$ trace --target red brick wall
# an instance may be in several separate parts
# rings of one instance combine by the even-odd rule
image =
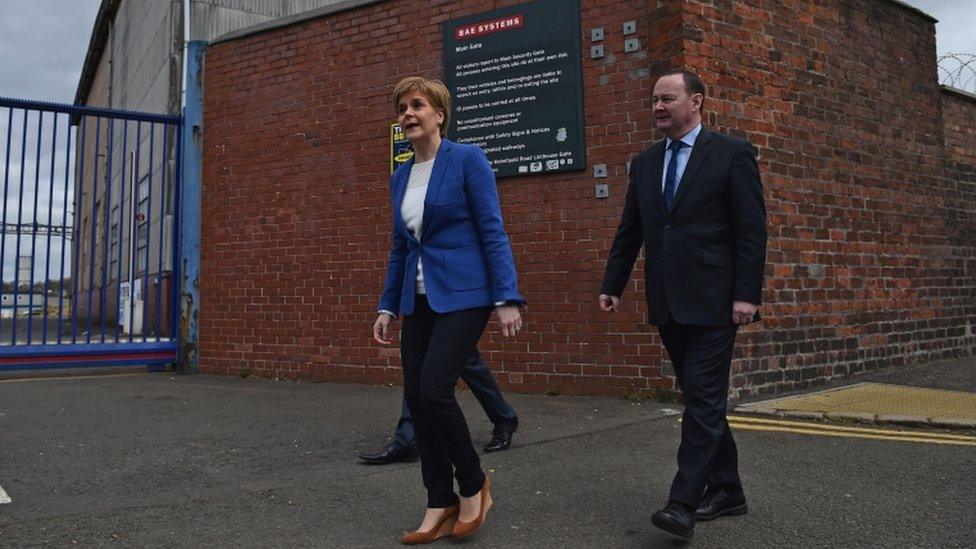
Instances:
[[[770,248],[765,296],[769,313],[763,331],[747,330],[739,341],[745,345],[733,385],[744,392],[801,387],[816,379],[973,352],[974,293],[976,286],[972,260],[976,242],[952,222],[957,208],[971,213],[976,207],[972,194],[960,202],[953,181],[943,175],[944,139],[932,20],[892,2],[848,2],[794,3],[690,2],[685,12],[687,62],[713,83],[712,123],[747,137],[759,147],[769,212]]]
[[[964,336],[965,320],[973,316],[973,240],[948,235],[940,100],[935,80],[934,26],[930,21],[892,3],[860,1],[762,11],[744,2],[701,3],[642,0],[589,0],[581,4],[584,95],[589,165],[607,163],[610,177],[597,182],[590,171],[502,180],[498,186],[528,308],[525,332],[505,343],[492,323],[480,347],[503,385],[513,390],[616,394],[673,387],[655,329],[645,323],[640,264],[626,293],[624,311],[611,318],[597,311],[595,297],[626,189],[626,159],[653,142],[649,98],[652,74],[684,63],[700,71],[711,88],[709,124],[750,138],[759,148],[767,191],[771,233],[766,322],[741,334],[734,383],[738,393],[793,388],[828,375],[973,351],[973,335]],[[204,371],[374,382],[399,381],[398,352],[373,345],[370,334],[389,249],[388,129],[393,117],[388,91],[403,75],[442,75],[440,25],[446,19],[514,4],[507,1],[412,2],[396,0],[210,46],[206,58],[201,268],[200,365]],[[589,60],[589,28],[605,27],[607,57]],[[622,22],[637,19],[641,51],[623,53]],[[610,183],[610,199],[595,200],[593,184]]]

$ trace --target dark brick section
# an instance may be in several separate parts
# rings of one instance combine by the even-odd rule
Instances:
[[[610,177],[597,182],[590,171],[501,180],[498,188],[520,275],[521,291],[530,301],[524,333],[504,343],[493,322],[480,347],[504,387],[517,391],[616,394],[674,388],[655,328],[646,324],[640,264],[624,297],[625,310],[612,318],[597,311],[596,294],[624,198],[627,159],[654,141],[649,98],[653,74],[684,64],[700,72],[710,85],[708,124],[750,139],[759,148],[770,215],[770,243],[764,327],[743,330],[734,369],[735,393],[794,389],[850,372],[973,353],[976,280],[974,221],[972,103],[938,91],[933,22],[894,3],[863,0],[809,4],[627,0],[586,0],[582,7],[584,91],[588,164],[607,163]],[[388,133],[393,114],[388,93],[399,78],[413,74],[442,75],[440,22],[516,3],[503,1],[414,2],[394,0],[219,44],[208,49],[206,67],[200,335],[202,371],[367,382],[400,381],[398,350],[378,348],[369,337],[389,250]],[[626,20],[637,20],[640,51],[624,54],[621,27]],[[604,27],[606,58],[589,60],[589,28]],[[959,127],[943,129],[943,113],[958,110]],[[594,199],[594,183],[609,183],[610,199]]]
[[[959,273],[957,293],[965,304],[962,309],[963,319],[962,325],[967,337],[969,355],[976,354],[976,342],[972,333],[976,330],[976,243],[976,95],[945,89],[941,95],[943,114],[946,151],[944,157],[949,194],[943,204],[951,249],[956,259]]]
[[[975,239],[972,231],[976,229],[976,221],[972,207],[967,210],[964,206],[976,203],[976,95],[945,88],[941,94],[944,123],[946,150],[945,156],[947,173],[950,180],[957,186],[952,190],[962,199],[957,203],[953,201],[952,210],[960,215],[959,224],[969,226],[968,241],[971,246]]]

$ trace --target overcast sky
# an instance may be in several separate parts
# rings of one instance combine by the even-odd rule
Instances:
[[[102,0],[0,0],[0,96],[70,103],[74,98],[97,11]],[[937,25],[937,54],[956,53],[976,54],[976,7],[973,0],[903,0],[907,4],[917,7],[940,21]],[[3,280],[9,280],[12,273],[13,254],[8,250],[3,272]],[[39,195],[42,201],[48,196],[42,183]],[[16,203],[7,203],[8,212],[16,211]],[[57,209],[61,207],[61,198],[55,200]],[[19,165],[11,173],[19,174]],[[28,188],[28,196],[32,198],[32,190]],[[8,236],[8,245],[13,242]]]

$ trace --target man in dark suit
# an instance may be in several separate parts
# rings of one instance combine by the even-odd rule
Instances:
[[[766,251],[766,219],[761,182],[753,148],[748,142],[710,131],[701,125],[705,88],[695,73],[675,71],[664,74],[655,84],[652,98],[655,127],[667,137],[635,157],[631,164],[628,190],[621,221],[608,259],[599,302],[603,311],[615,312],[642,244],[645,248],[645,284],[650,323],[656,325],[672,363],[684,402],[681,442],[678,451],[678,471],[672,483],[667,505],[651,517],[654,525],[682,539],[692,539],[695,521],[746,513],[747,507],[738,472],[737,450],[726,419],[727,393],[734,340],[738,327],[758,319]]]
[[[513,435],[519,424],[518,417],[514,409],[504,398],[498,384],[479,353],[475,353],[467,362],[461,371],[460,376],[480,404],[493,425],[492,437],[484,449],[485,453],[506,450],[510,447]],[[395,431],[393,439],[385,448],[375,452],[360,453],[359,457],[364,464],[377,465],[401,462],[412,462],[418,459],[412,418],[404,399],[402,406],[402,412]]]

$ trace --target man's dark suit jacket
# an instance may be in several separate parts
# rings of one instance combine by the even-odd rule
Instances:
[[[703,127],[694,145],[671,209],[666,211],[662,195],[662,178],[666,140],[662,140],[636,156],[631,164],[629,185],[622,217],[608,260],[601,293],[619,297],[626,285],[641,245],[645,245],[645,287],[651,325],[661,325],[667,322],[669,313],[678,324],[718,327],[732,325],[732,300],[760,304],[767,240],[765,209],[758,167],[751,145],[746,141],[710,131]]]

